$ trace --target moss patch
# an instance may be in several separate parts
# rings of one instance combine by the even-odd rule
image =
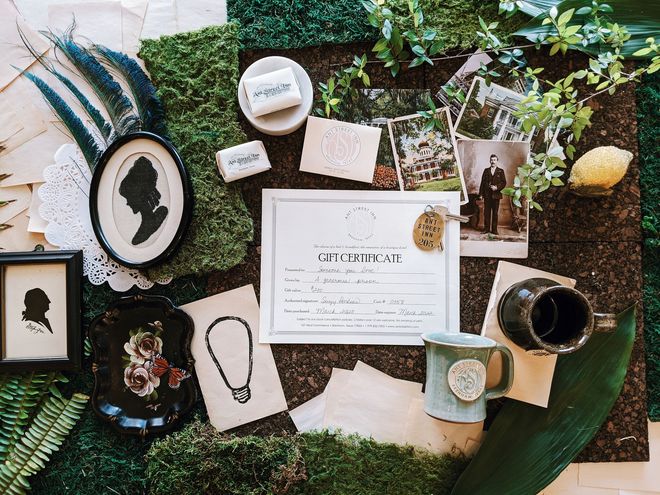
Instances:
[[[147,474],[149,491],[155,495],[189,495],[207,493],[251,495],[281,494],[304,495],[347,494],[356,495],[410,495],[447,494],[466,465],[466,459],[434,455],[390,444],[383,444],[354,436],[346,437],[323,432],[286,437],[273,437],[265,438],[250,436],[240,438],[219,434],[207,423],[195,421],[178,433],[153,444],[147,455],[148,465]]]
[[[647,369],[648,408],[649,418],[653,421],[660,421],[660,157],[657,144],[660,137],[658,126],[660,119],[660,73],[645,77],[637,89],[637,107],[641,193],[641,204],[643,219],[644,247],[643,256],[644,286],[644,323]]]
[[[171,137],[191,175],[195,198],[192,223],[181,248],[171,261],[149,272],[150,276],[198,274],[229,269],[239,263],[245,256],[247,243],[253,239],[253,225],[238,188],[224,183],[217,170],[215,154],[218,150],[241,143],[247,140],[237,121],[236,91],[239,77],[238,52],[238,27],[234,22],[193,32],[161,37],[157,40],[144,40],[139,55],[144,61],[164,106]]]
[[[290,2],[279,0],[228,0],[228,17],[241,23],[240,37],[242,45],[247,49],[268,48],[297,48],[328,43],[346,43],[376,40],[379,32],[368,24],[365,12],[359,0],[297,0]],[[467,48],[475,42],[479,16],[491,21],[500,21],[499,34],[510,33],[529,18],[523,15],[518,15],[509,20],[497,15],[499,1],[493,0],[419,0],[425,15],[425,27],[436,28],[448,48]],[[394,0],[387,3],[396,12],[407,13],[407,0]]]

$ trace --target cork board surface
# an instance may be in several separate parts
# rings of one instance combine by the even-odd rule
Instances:
[[[575,197],[564,188],[542,195],[543,212],[532,212],[530,224],[530,253],[528,259],[511,261],[576,278],[577,286],[592,302],[597,312],[619,312],[642,297],[639,168],[635,157],[626,176],[610,198],[594,200]],[[359,359],[397,378],[424,382],[425,356],[423,347],[324,345],[273,345],[273,351],[289,407],[294,408],[322,392],[334,367],[352,368]],[[229,271],[211,275],[207,289],[210,295],[250,283],[259,289],[261,189],[266,188],[290,188],[365,189],[371,186],[355,182],[298,172],[305,127],[288,136],[272,137],[258,133],[241,115],[241,125],[250,140],[259,139],[265,143],[273,170],[239,181],[243,197],[254,221],[255,235],[245,261]],[[648,461],[648,447],[645,374],[642,319],[640,306],[636,341],[623,390],[610,415],[595,437],[578,458],[578,462]],[[576,156],[596,146],[614,145],[630,151],[637,157],[635,90],[630,85],[613,96],[600,96],[594,102],[593,126],[585,132]],[[498,260],[494,258],[461,258],[461,331],[477,333],[481,327]],[[368,52],[369,44],[352,44],[292,50],[248,50],[240,53],[241,73],[256,59],[271,55],[285,56],[297,61],[307,70],[315,87],[342,64],[350,63],[352,55]],[[462,58],[404,73],[394,80],[379,63],[368,65],[373,88],[429,88],[433,94],[461,66]],[[287,413],[283,413],[240,428],[235,432],[263,434],[296,431]],[[542,54],[532,54],[529,65],[546,67],[546,78],[558,79],[564,71],[585,62],[576,55],[568,55],[561,64]],[[490,408],[492,416],[498,409],[496,402]]]

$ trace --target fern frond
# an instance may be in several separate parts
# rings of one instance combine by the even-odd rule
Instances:
[[[102,64],[85,48],[73,41],[72,34],[73,26],[59,37],[51,31],[41,31],[57,48],[61,50],[90,86],[106,108],[116,135],[120,136],[139,129],[139,119],[135,113],[131,101],[119,84]]]
[[[111,135],[113,130],[111,125],[106,120],[102,114],[77,87],[72,81],[63,74],[57,70],[51,60],[45,55],[39,54],[35,49],[19,27],[19,34],[24,45],[37,62],[60,81],[78,101],[82,108],[97,128],[106,145],[109,144]]]
[[[168,135],[164,109],[149,78],[135,60],[123,53],[115,51],[101,45],[95,45],[95,50],[104,62],[118,72],[127,83],[137,107],[143,130],[154,133],[168,140]]]
[[[35,84],[51,107],[69,131],[81,150],[91,170],[93,170],[99,157],[101,152],[93,136],[66,102],[46,83],[42,79],[35,75],[28,72],[22,73]]]
[[[39,402],[43,380],[43,376],[32,372],[22,375],[15,375],[11,384],[5,385],[0,401],[0,460],[6,459],[28,423],[30,415]]]
[[[89,397],[82,394],[76,393],[68,400],[55,397],[48,398],[43,404],[30,427],[17,445],[15,450],[10,459],[0,466],[0,494],[24,495],[30,487],[27,478],[44,468],[52,453],[58,450],[84,410]]]

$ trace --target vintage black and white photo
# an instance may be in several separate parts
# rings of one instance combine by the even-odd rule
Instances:
[[[69,251],[13,253],[0,254],[0,328],[1,332],[0,347],[0,368],[31,369],[62,369],[74,366],[81,359],[77,353],[80,347],[80,274],[82,270],[82,257],[80,252]]]
[[[524,202],[521,208],[513,204],[511,197],[503,194],[501,190],[512,186],[518,167],[523,165],[528,159],[530,145],[526,141],[458,140],[458,149],[466,182],[468,202],[461,207],[461,214],[469,217],[469,222],[461,224],[461,256],[472,256],[523,258],[527,257],[528,237],[528,209]]]
[[[100,244],[115,261],[132,268],[145,268],[164,260],[173,253],[181,239],[190,219],[192,204],[192,193],[187,173],[177,153],[170,144],[153,134],[138,132],[117,140],[104,153],[94,173],[90,193],[90,209],[93,227]]]
[[[483,78],[475,76],[463,107],[454,127],[457,138],[515,141],[529,141],[532,137],[534,131],[526,133],[523,129],[521,121],[514,114],[516,107],[525,96],[520,93],[494,83],[488,85]]]
[[[461,201],[466,201],[466,192],[459,159],[457,153],[448,110],[445,106],[437,111],[437,118],[442,126],[426,130],[428,120],[417,114],[388,120],[388,127],[401,190],[428,191],[461,191]]]

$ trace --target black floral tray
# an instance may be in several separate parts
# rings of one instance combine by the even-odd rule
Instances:
[[[95,318],[90,325],[89,334],[94,353],[93,369],[95,381],[92,397],[92,407],[98,416],[110,422],[120,432],[144,436],[165,431],[172,428],[182,416],[191,409],[197,399],[197,389],[191,374],[194,362],[190,350],[190,344],[194,328],[191,318],[183,311],[174,307],[170,300],[164,297],[137,295],[120,299],[111,304],[105,313]]]

